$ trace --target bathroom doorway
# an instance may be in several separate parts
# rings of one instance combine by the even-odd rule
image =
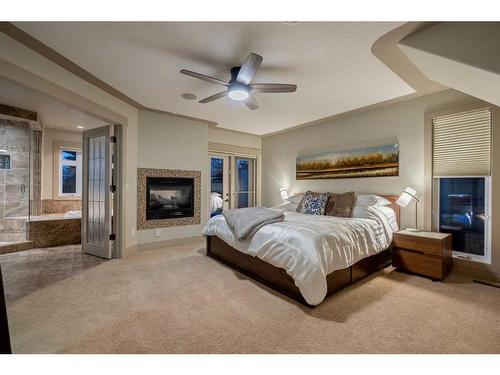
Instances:
[[[74,246],[78,246],[82,253],[82,237],[86,234],[85,243],[94,243],[97,238],[101,244],[105,237],[109,250],[105,254],[91,251],[85,252],[105,258],[119,258],[121,253],[119,242],[119,209],[118,200],[120,192],[119,178],[121,126],[83,111],[67,104],[7,80],[0,79],[0,255],[30,249],[61,249],[61,258],[65,251],[64,247],[72,246],[69,258],[76,259]],[[112,129],[105,140],[106,145],[84,136],[99,129]],[[85,194],[93,185],[87,206],[83,206]],[[107,157],[97,148],[103,146],[107,150],[111,150]],[[105,175],[105,180],[98,180]]]

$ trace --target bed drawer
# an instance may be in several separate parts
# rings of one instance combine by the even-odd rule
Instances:
[[[412,273],[418,274],[435,279],[441,280],[444,278],[443,269],[443,258],[435,255],[430,255],[418,250],[412,250],[400,248],[395,248],[393,251],[393,265],[399,269]]]

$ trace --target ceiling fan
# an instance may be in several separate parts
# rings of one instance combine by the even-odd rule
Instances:
[[[241,67],[235,67],[231,68],[231,80],[228,82],[210,76],[184,69],[181,70],[180,73],[206,81],[226,86],[226,90],[210,96],[198,102],[201,103],[208,103],[226,96],[235,101],[244,101],[247,107],[253,110],[260,108],[253,93],[282,93],[295,92],[298,86],[291,84],[269,83],[251,83],[263,60],[262,56],[254,53],[250,53],[243,63]]]

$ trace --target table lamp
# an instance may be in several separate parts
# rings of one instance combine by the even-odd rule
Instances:
[[[420,196],[420,192],[412,187],[407,187],[401,194],[396,202],[399,206],[403,207],[407,207],[412,201],[415,201],[415,228],[407,228],[406,230],[415,232],[419,232],[418,225],[418,204]]]

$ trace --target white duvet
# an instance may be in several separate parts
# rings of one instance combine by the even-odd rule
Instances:
[[[362,259],[387,249],[391,245],[393,232],[398,229],[394,212],[389,207],[371,207],[366,210],[365,218],[343,218],[321,215],[309,215],[292,212],[285,212],[285,221],[267,225],[258,230],[252,238],[239,242],[227,225],[222,215],[211,218],[202,231],[203,235],[217,236],[236,249],[246,254],[257,257],[277,267],[284,269],[294,280],[306,302],[312,305],[316,305],[322,302],[327,292],[326,276],[334,271],[346,268]]]

